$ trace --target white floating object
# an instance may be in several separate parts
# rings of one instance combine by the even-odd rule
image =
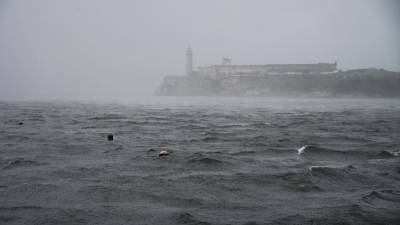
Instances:
[[[169,154],[169,152],[165,150],[161,150],[159,153],[160,158],[162,156],[170,155]]]
[[[297,150],[299,155],[303,154],[305,150],[308,146],[309,145],[304,145],[306,146],[303,146]]]

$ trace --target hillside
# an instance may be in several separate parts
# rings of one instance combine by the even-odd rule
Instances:
[[[197,75],[187,76],[166,76],[162,83],[156,91],[156,95],[193,96],[277,96],[300,97],[400,97],[400,73],[388,71],[380,69],[359,69],[327,74],[308,74],[272,75],[264,74],[242,75],[223,75],[214,77]]]

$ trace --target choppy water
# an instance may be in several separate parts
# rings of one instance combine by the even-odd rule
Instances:
[[[400,101],[396,100],[260,99],[181,99],[165,98],[161,99],[148,99],[128,104],[109,104],[54,102],[0,102],[0,224],[229,224],[400,224],[400,154]],[[172,153],[164,157],[158,157],[158,148],[166,148]],[[115,140],[111,142],[105,140],[108,133],[115,133]]]

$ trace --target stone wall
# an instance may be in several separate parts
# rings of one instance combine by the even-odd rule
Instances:
[[[319,63],[317,64],[277,64],[255,65],[215,65],[204,67],[199,67],[198,74],[203,75],[226,75],[265,74],[295,74],[300,73],[304,74],[311,73],[332,73],[336,72],[337,68],[337,63]]]
[[[210,76],[167,76],[157,90],[156,94],[161,95],[196,96],[268,96],[313,97],[393,97],[400,98],[400,73],[375,69],[358,69],[360,70],[343,71],[335,73],[325,74],[321,73],[299,74],[283,74],[278,76],[265,74],[246,76],[219,75],[214,77]]]

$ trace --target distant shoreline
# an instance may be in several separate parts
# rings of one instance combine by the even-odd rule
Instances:
[[[155,92],[156,96],[181,96],[240,97],[269,97],[312,98],[400,98],[400,73],[378,69],[356,69],[358,70],[341,71],[330,74],[284,74],[278,75],[260,74],[248,75],[244,74],[233,75],[205,76],[201,75],[181,76],[166,76],[161,84]]]

